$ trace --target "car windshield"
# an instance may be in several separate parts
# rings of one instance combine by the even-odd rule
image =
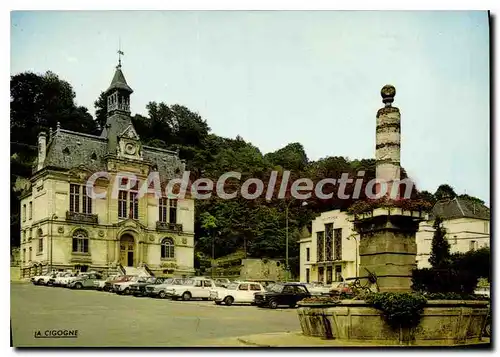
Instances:
[[[192,285],[194,284],[194,280],[192,279],[188,279],[184,280],[181,284],[178,285]]]
[[[267,287],[267,290],[271,292],[281,293],[283,289],[283,285],[279,284],[272,284]]]
[[[228,290],[237,290],[238,286],[238,284],[236,283],[231,283],[233,284],[229,284],[227,287]]]

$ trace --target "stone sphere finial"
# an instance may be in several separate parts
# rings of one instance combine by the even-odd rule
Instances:
[[[390,106],[392,102],[393,103],[395,95],[396,95],[396,90],[394,86],[389,84],[386,84],[381,90],[381,94],[383,103],[387,106]]]

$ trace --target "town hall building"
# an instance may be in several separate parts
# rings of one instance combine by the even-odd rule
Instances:
[[[99,136],[80,133],[63,129],[58,126],[54,132],[40,132],[38,136],[38,157],[34,165],[29,187],[21,197],[21,276],[27,277],[53,270],[93,270],[111,272],[122,270],[126,267],[142,268],[157,275],[172,276],[194,276],[194,202],[191,198],[158,197],[151,193],[138,197],[139,189],[151,172],[157,172],[162,183],[182,176],[186,163],[179,158],[178,152],[147,146],[143,144],[133,125],[130,114],[130,96],[133,91],[126,81],[120,63],[117,67],[110,86],[106,91],[107,101],[107,122]],[[123,172],[133,173],[137,178],[138,184],[113,196],[115,176]],[[108,172],[108,178],[100,177],[95,183],[95,191],[106,192],[105,198],[90,198],[86,193],[86,185],[88,178],[97,172]]]

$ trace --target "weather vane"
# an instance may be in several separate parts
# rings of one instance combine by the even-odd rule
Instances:
[[[117,52],[119,56],[119,62],[118,67],[121,68],[121,56],[125,54],[123,53],[125,52],[121,51],[121,40],[119,40],[119,50]]]

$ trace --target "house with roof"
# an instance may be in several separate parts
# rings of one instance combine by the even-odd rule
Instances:
[[[49,271],[73,269],[81,271],[92,270],[115,272],[121,270],[142,268],[159,275],[176,276],[194,275],[194,202],[191,198],[157,197],[153,192],[140,197],[139,190],[151,172],[157,172],[162,183],[182,176],[186,165],[177,152],[147,146],[143,144],[133,125],[130,114],[130,95],[134,92],[126,81],[119,62],[107,92],[107,122],[100,135],[90,135],[63,129],[58,126],[55,132],[40,132],[38,136],[38,154],[28,188],[21,197],[21,275],[27,277]],[[138,180],[136,185],[113,192],[117,175],[124,172],[134,174]],[[104,198],[90,197],[86,191],[88,178],[98,172],[107,172],[107,177],[99,176],[94,185],[95,192],[105,193]]]
[[[330,284],[359,276],[359,235],[355,232],[352,220],[346,212],[338,210],[323,212],[312,221],[312,231],[310,237],[303,237],[299,240],[300,248],[300,282],[321,282],[325,284]],[[430,256],[434,231],[433,226],[436,215],[443,219],[443,225],[447,232],[446,236],[451,246],[450,253],[463,252],[488,246],[490,242],[490,209],[484,205],[470,200],[459,198],[438,201],[434,206],[428,220],[420,223],[419,229],[416,234],[417,253],[415,267],[421,268],[430,267],[428,260]]]
[[[456,197],[452,199],[449,198],[438,201],[434,206],[428,221],[422,222],[416,235],[417,243],[417,264],[418,268],[432,267],[428,261],[432,248],[432,240],[434,232],[433,225],[436,217],[439,216],[443,219],[443,226],[446,230],[446,237],[450,245],[450,253],[465,252],[484,247],[489,247],[490,243],[490,209],[483,204],[470,200]]]

